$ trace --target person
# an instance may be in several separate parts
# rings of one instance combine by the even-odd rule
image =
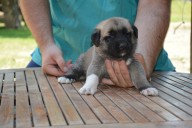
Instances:
[[[23,16],[38,45],[32,54],[32,59],[27,67],[35,67],[42,66],[43,72],[56,76],[63,76],[67,70],[78,57],[82,53],[86,51],[91,45],[91,38],[90,38],[95,26],[101,21],[111,17],[123,17],[127,19],[138,28],[138,45],[136,51],[136,58],[142,63],[145,68],[146,73],[149,77],[152,73],[152,72],[157,70],[166,71],[174,71],[175,68],[168,57],[167,53],[163,48],[163,43],[169,26],[170,14],[171,0],[99,0],[48,0],[20,0],[20,5]],[[123,87],[128,87],[132,86],[130,79],[128,70],[125,61],[114,61],[106,60],[106,67],[110,77],[110,79],[102,79],[103,84],[115,85]]]

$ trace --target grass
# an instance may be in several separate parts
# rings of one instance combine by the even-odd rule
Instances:
[[[182,20],[185,22],[190,22],[191,18],[191,2],[188,0],[172,0],[171,13],[171,22],[182,22]]]
[[[1,50],[0,59],[0,69],[19,68],[23,68],[26,66],[30,59],[30,55],[32,51],[36,46],[36,44],[28,29],[25,27],[23,27],[19,29],[13,30],[15,29],[5,29],[4,27],[0,27],[0,52]]]
[[[31,58],[30,55],[35,47],[36,47],[36,44],[28,29],[25,27],[20,28],[22,29],[6,29],[4,28],[4,24],[0,23],[0,52],[1,50],[0,59],[0,69],[18,68],[22,68],[26,67],[27,64]],[[191,2],[187,1],[185,5],[184,3],[183,0],[172,0],[172,5],[171,10],[172,14],[171,15],[171,22],[182,22],[182,11],[184,6],[184,11],[183,20],[186,22],[190,22],[191,12]]]

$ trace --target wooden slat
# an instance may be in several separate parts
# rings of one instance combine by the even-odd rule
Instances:
[[[87,124],[100,124],[100,122],[97,118],[93,113],[89,107],[85,102],[80,95],[80,93],[79,95],[76,89],[75,91],[75,88],[70,84],[62,84],[62,85],[65,90],[67,94],[71,100],[73,104],[77,110],[79,114],[80,114],[82,118],[86,125]],[[80,82],[77,82],[73,84],[80,84],[81,87],[81,83]]]
[[[178,80],[175,76],[167,75],[168,76],[161,75],[157,75],[154,77],[162,80],[177,87],[179,88],[183,88],[184,85],[181,84],[177,82]],[[180,77],[181,77],[181,76],[180,75]],[[153,79],[153,78],[152,77],[152,79]],[[183,80],[183,82],[184,82],[184,81]]]
[[[192,120],[192,116],[178,108],[168,102],[164,100],[159,97],[148,97],[149,99],[156,103],[160,106],[164,108],[176,116],[182,120]]]
[[[35,67],[33,68],[19,68],[13,69],[15,68],[11,69],[0,69],[0,73],[7,73],[20,72],[28,71],[41,70],[41,68],[39,67]]]
[[[168,76],[168,78],[172,79],[172,78],[176,79],[174,80],[181,84],[185,87],[189,88],[191,91],[192,87],[192,80],[187,78],[183,76]],[[167,76],[166,75],[166,77],[167,77]],[[182,89],[183,89],[183,88],[182,87]]]
[[[27,88],[25,78],[24,72],[15,72],[15,77],[16,89],[16,93],[19,94],[20,92],[24,92],[27,93]]]
[[[82,97],[92,110],[99,119],[101,122],[105,124],[106,123],[117,123],[117,122],[107,110],[98,102],[99,101],[95,99],[93,95],[81,95]],[[79,90],[82,86],[83,85],[77,84],[72,85],[77,89],[75,90]]]
[[[94,95],[97,100],[108,110],[106,111],[109,111],[114,118],[120,123],[128,123],[133,122],[120,108],[105,95],[104,95],[99,89],[95,95]]]
[[[4,74],[0,74],[0,94],[1,92],[2,87],[3,83],[3,80]]]
[[[16,126],[18,127],[27,126],[25,127],[29,126],[32,126],[31,117],[30,108],[29,110],[28,95],[25,93],[19,93],[21,94],[16,94]]]
[[[135,91],[135,88],[131,88],[133,89],[126,90],[126,92],[133,96],[133,97],[143,104],[149,108],[157,114],[161,116],[163,118],[168,121],[177,121],[181,119],[178,118],[173,114],[163,108],[150,100],[146,97],[142,96],[139,92]]]
[[[33,93],[40,93],[38,84],[37,83],[36,77],[35,76],[34,71],[30,70],[29,70],[25,71],[25,72],[27,84],[28,89],[30,94]]]
[[[0,126],[5,127],[7,127],[12,128],[14,125],[14,95],[8,94],[2,94],[2,96],[0,97],[2,97],[0,109]]]
[[[147,128],[160,127],[165,127],[192,128],[192,93],[191,91],[192,75],[176,73],[158,73],[154,74],[151,84],[159,90],[159,96],[155,97],[145,96],[141,95],[135,88],[127,89],[108,86],[99,86],[98,92],[94,95],[80,95],[78,91],[82,85],[79,81],[72,84],[58,84],[56,77],[48,76],[44,75],[40,69],[23,69],[21,70],[10,70],[0,71],[0,87],[2,90],[0,104],[0,128],[13,128],[22,127],[29,128],[33,127],[37,128],[46,127],[61,128],[59,127],[76,128],[86,127],[91,128],[102,128],[109,127],[113,128],[117,127],[119,128],[123,127],[138,128],[149,127]]]
[[[165,121],[165,119],[171,121],[180,120],[172,114],[168,112],[167,111],[156,104],[155,104],[149,100],[144,96],[139,93],[136,89],[123,89],[126,91],[124,91],[120,88],[112,88],[112,90],[120,96],[127,102],[143,115],[149,120],[152,122],[163,121]]]
[[[168,122],[156,122],[150,123],[152,122],[146,123],[132,123],[124,124],[120,123],[110,124],[104,124],[97,126],[99,125],[79,125],[67,126],[64,128],[191,128],[192,124],[192,122],[190,121],[180,121],[174,122],[176,121],[172,121]],[[53,128],[61,128],[61,126],[56,126]],[[37,127],[40,128],[42,127]]]
[[[181,79],[178,79],[177,77],[173,76],[167,76],[163,78],[171,79],[170,80],[169,84],[172,80],[174,82],[170,83],[174,86],[175,86],[191,94],[192,94],[192,87],[191,83],[187,83],[186,81],[182,80],[182,78],[183,78],[185,77],[180,77]]]
[[[155,85],[154,83],[155,87],[164,92],[181,101],[186,104],[192,107],[192,100],[186,97],[181,95],[181,92],[184,96],[185,91],[178,89],[180,88],[176,89],[173,87],[171,87],[175,90],[173,91],[169,88],[172,88],[169,86],[172,86],[162,81],[160,81],[157,79],[155,79],[156,84]],[[187,95],[192,96],[192,95],[186,94]],[[165,86],[167,87],[164,87]]]
[[[59,103],[62,110],[63,111],[68,123],[70,124],[68,125],[83,124],[83,122],[80,117],[73,105],[69,99],[67,95],[64,90],[63,90],[61,86],[58,82],[56,78],[57,77],[52,77],[48,76],[48,79],[51,86],[57,98]]]
[[[5,76],[3,84],[3,88],[2,93],[5,93],[3,94],[8,93],[14,94],[14,72],[10,72],[12,73],[6,73]]]
[[[186,79],[192,80],[192,74],[187,74],[189,73],[183,74],[181,73],[180,75],[183,77],[188,78]],[[192,82],[192,81],[191,80],[191,82]]]
[[[1,104],[1,93],[2,89],[1,91],[3,84],[3,80],[4,74],[2,74],[4,73],[0,74],[0,106]]]
[[[27,127],[32,126],[31,117],[30,107],[29,106],[28,95],[25,79],[24,72],[16,72],[16,126],[19,127],[25,126]]]
[[[125,101],[129,103],[141,113],[149,120],[152,122],[170,121],[174,121],[181,120],[175,116],[161,107],[150,100],[146,97],[142,95],[134,88],[130,89],[125,89],[125,91],[130,95],[126,95],[126,93],[122,91],[118,91],[118,93]]]
[[[152,77],[159,77],[155,75],[159,75],[167,77],[168,76],[169,77],[170,76],[177,77],[179,79],[183,77],[189,80],[189,84],[191,80],[192,83],[192,74],[187,73],[173,72],[154,72],[152,75]]]
[[[37,70],[36,72],[35,70],[36,77],[38,81],[39,87],[40,87],[44,102],[47,110],[51,125],[65,125],[67,124],[63,116],[62,111],[61,111],[59,106],[56,100],[52,91],[46,78],[41,70]]]
[[[33,71],[31,70],[27,71],[25,71],[26,79],[27,84],[29,93],[31,109],[32,111],[32,117],[34,125],[35,126],[49,126],[49,124],[47,116],[45,107],[43,103],[42,96],[41,98],[41,93],[39,91],[38,85]]]
[[[14,72],[9,72],[11,73],[5,73],[3,84],[3,88],[2,93],[7,94],[7,93],[14,94],[14,79],[15,81],[14,76]]]
[[[11,73],[6,73],[5,76],[3,84],[3,92],[1,96],[1,100],[0,113],[0,126],[5,127],[10,127],[10,128],[14,126],[14,74],[13,72]]]
[[[111,99],[118,107],[122,110],[135,122],[148,122],[149,120],[147,119],[140,113],[134,108],[129,104],[126,102],[119,96],[109,89],[109,87],[105,86],[101,86],[99,87],[101,91]]]
[[[169,90],[172,90],[188,98],[192,99],[192,95],[189,93],[183,90],[182,91],[182,87],[177,88],[179,87],[175,87],[175,83],[172,81],[171,80],[160,77],[159,76],[157,80],[157,78],[153,78],[156,83],[158,83],[167,88],[169,88]],[[171,82],[174,84],[170,84],[170,80]]]
[[[160,90],[159,91],[159,96],[163,99],[172,104],[176,106],[182,110],[186,112],[191,115],[192,115],[192,108],[189,106],[185,104],[181,101],[177,100],[176,97],[172,97],[172,96],[165,93]],[[155,86],[158,84],[154,82],[153,81],[153,85]]]
[[[118,91],[114,93],[116,93],[121,97],[128,103],[133,107],[139,112],[146,117],[149,121],[153,122],[160,121],[166,121],[162,118],[157,114],[144,105],[139,102],[135,99],[131,97],[132,96],[126,94],[124,91],[120,90],[119,91],[117,90]],[[137,95],[142,96],[140,97],[144,97],[142,95],[137,93]]]

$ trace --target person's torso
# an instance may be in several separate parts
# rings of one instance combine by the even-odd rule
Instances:
[[[84,52],[92,45],[91,42],[91,35],[96,25],[103,20],[113,17],[123,17],[129,19],[129,21],[133,24],[135,20],[137,10],[138,0],[50,0],[50,4],[51,14],[53,29],[53,33],[55,41],[60,48],[62,49],[63,53],[63,55],[66,60],[71,59],[75,61],[80,54]]]
[[[92,45],[91,40],[91,35],[96,25],[103,20],[113,17],[123,17],[128,19],[133,24],[134,24],[137,12],[138,2],[140,0],[49,0],[50,4],[51,16],[53,31],[54,38],[56,43],[61,49],[63,53],[64,60],[69,60],[76,61],[80,54],[86,51]],[[167,55],[166,51],[163,49],[160,54],[156,65],[155,70],[173,70],[175,69],[172,64]],[[33,59],[37,64],[41,65],[42,61],[41,55],[38,47],[32,54]]]

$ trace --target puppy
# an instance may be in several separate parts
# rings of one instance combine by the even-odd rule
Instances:
[[[105,66],[105,59],[114,60],[125,60],[127,63],[131,78],[132,81],[135,87],[139,90],[141,94],[146,95],[158,95],[158,90],[153,87],[150,84],[147,80],[145,72],[142,66],[138,61],[133,58],[137,44],[138,32],[137,28],[129,23],[127,19],[116,17],[105,20],[97,25],[93,34],[91,38],[94,45],[85,53],[81,55],[71,69],[68,70],[64,77],[59,77],[57,82],[64,83],[71,83],[75,80],[77,80],[82,76],[86,76],[86,80],[84,85],[79,91],[80,94],[93,94],[97,91],[97,87],[104,76],[105,77],[109,77]]]

